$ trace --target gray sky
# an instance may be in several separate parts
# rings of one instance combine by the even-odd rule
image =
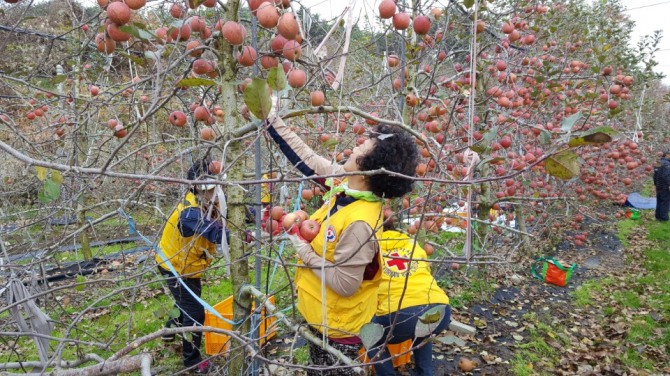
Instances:
[[[631,39],[632,43],[636,44],[640,39],[644,35],[652,34],[654,30],[663,30],[663,38],[659,46],[659,50],[656,55],[656,59],[659,63],[657,70],[667,75],[663,81],[666,85],[670,85],[670,22],[667,17],[670,17],[670,1],[666,0],[621,0],[621,3],[628,9],[626,12],[636,24]]]

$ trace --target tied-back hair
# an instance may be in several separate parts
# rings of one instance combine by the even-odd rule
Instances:
[[[418,162],[418,151],[414,139],[410,134],[398,127],[382,123],[374,128],[370,137],[376,139],[374,147],[365,155],[358,158],[357,162],[360,167],[361,171],[377,170],[383,168],[390,171],[408,176],[415,176]],[[412,190],[413,180],[409,178],[382,174],[367,176],[367,182],[370,189],[376,196],[384,198],[392,198],[401,197]]]

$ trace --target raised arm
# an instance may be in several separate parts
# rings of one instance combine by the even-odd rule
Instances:
[[[322,176],[343,173],[345,168],[317,154],[297,135],[286,126],[282,119],[273,115],[267,120],[268,124],[268,132],[283,153],[294,166],[305,176]],[[325,179],[317,178],[317,183],[324,185]]]

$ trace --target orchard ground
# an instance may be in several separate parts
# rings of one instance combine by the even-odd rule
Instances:
[[[605,221],[588,220],[578,226],[552,235],[555,240],[553,248],[546,253],[578,266],[568,286],[562,287],[546,284],[532,277],[528,261],[500,268],[458,270],[439,277],[451,298],[454,319],[477,327],[477,335],[463,338],[465,346],[441,343],[447,332],[437,338],[434,345],[434,375],[472,374],[479,375],[634,375],[656,375],[670,373],[670,272],[666,269],[670,258],[670,224],[653,221],[653,212],[646,211],[640,220]],[[479,366],[470,373],[463,372],[457,367],[461,357],[475,361]],[[586,243],[576,247],[570,240],[576,231],[589,231]],[[412,374],[405,368],[401,367],[402,375]],[[610,208],[608,215],[612,219],[615,208]]]
[[[436,375],[466,374],[457,367],[462,357],[473,360],[478,366],[470,375],[517,375],[662,374],[670,372],[670,275],[666,266],[670,261],[670,224],[653,221],[653,212],[645,211],[640,220],[600,220],[588,218],[583,223],[572,223],[551,235],[551,245],[544,253],[578,266],[568,286],[564,288],[546,284],[532,277],[527,259],[514,264],[492,267],[475,266],[456,269],[433,267],[439,283],[450,295],[454,319],[478,328],[475,337],[460,336],[464,344],[446,344],[447,331],[436,338],[434,346],[434,369]],[[128,322],[128,312],[113,315],[115,299],[97,299],[106,294],[105,288],[96,287],[94,291],[72,290],[55,298],[68,314],[75,317],[82,307],[90,307],[85,315],[90,327],[110,335]],[[135,326],[124,330],[131,338],[158,330],[170,313],[170,297],[164,293],[161,280],[144,277],[146,288],[135,293]],[[117,255],[99,266],[96,274],[76,277],[76,282],[105,279],[111,275],[133,275],[147,258],[151,259],[151,252],[127,252],[142,246],[142,242],[101,247],[97,256],[101,259],[106,254]],[[280,327],[279,334],[263,351],[268,358],[299,366],[308,364],[305,342]],[[164,344],[157,339],[148,346],[154,357],[155,373],[166,374],[180,369],[179,342]],[[204,298],[213,304],[229,296],[232,290],[224,268],[215,268],[206,275]],[[301,369],[269,365],[274,374],[301,374]],[[278,306],[284,308],[291,304],[288,289],[279,289]],[[589,234],[583,245],[574,245],[574,235],[585,231]],[[34,352],[33,342],[25,342],[19,346],[23,351]],[[461,234],[449,234],[447,242],[460,242]],[[610,218],[621,209],[613,206],[604,213]],[[52,287],[71,284],[72,280],[52,282]],[[224,364],[224,357],[213,357],[213,364]],[[72,258],[66,251],[60,260],[65,263]],[[273,285],[285,286],[287,281],[281,277]],[[410,374],[406,366],[399,369],[404,376]],[[263,270],[263,275],[269,275],[270,270]],[[133,285],[131,277],[125,285]],[[131,303],[119,302],[126,307]]]

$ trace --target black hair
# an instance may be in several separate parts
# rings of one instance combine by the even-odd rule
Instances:
[[[361,171],[377,170],[381,168],[408,176],[415,176],[418,162],[418,151],[414,139],[410,134],[398,127],[382,123],[374,128],[371,137],[376,140],[374,147],[364,156],[358,157],[357,162]],[[379,197],[388,198],[401,197],[412,190],[413,180],[409,178],[382,174],[367,176],[367,182],[371,192]]]
[[[383,229],[383,231],[396,231],[397,229],[396,225],[395,224],[395,220],[392,215],[384,221],[382,225]]]
[[[205,157],[193,163],[187,172],[186,178],[189,180],[196,180],[206,175],[210,175],[209,166],[211,162],[209,158]],[[195,186],[191,186],[190,191],[195,194],[197,190]]]

